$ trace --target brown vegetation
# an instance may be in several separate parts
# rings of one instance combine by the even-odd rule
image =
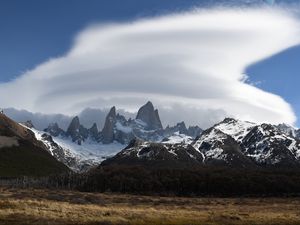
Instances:
[[[211,225],[241,225],[245,224],[252,225],[280,225],[278,224],[291,225],[300,224],[300,198],[194,198],[162,197],[108,194],[90,193],[86,193],[70,191],[27,189],[6,189],[2,188],[0,196],[0,224],[49,224],[53,225],[60,224],[72,224],[103,225],[124,224],[128,225],[139,224],[155,225],[160,224],[177,225],[181,224],[188,225],[196,224]]]

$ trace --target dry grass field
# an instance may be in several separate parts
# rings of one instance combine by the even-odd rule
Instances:
[[[16,225],[27,224],[32,224],[41,225],[45,224],[54,225],[61,224],[108,225],[121,224],[132,225],[136,224],[159,225],[192,225],[196,224],[211,225],[281,225],[290,225],[300,224],[300,199],[296,198],[201,198],[155,197],[127,195],[86,193],[69,191],[28,189],[9,189],[1,188],[0,193],[0,224],[12,224]]]

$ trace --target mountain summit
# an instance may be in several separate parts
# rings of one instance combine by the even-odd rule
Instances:
[[[163,129],[161,122],[157,109],[154,109],[152,102],[148,101],[146,104],[139,109],[136,118],[138,120],[140,120],[146,123],[146,129],[149,130]]]
[[[106,118],[104,126],[102,130],[102,142],[105,144],[112,143],[114,139],[114,127],[116,123],[116,109],[114,105],[110,110]]]
[[[72,120],[67,130],[66,135],[71,137],[73,142],[77,142],[80,146],[84,140],[85,141],[88,138],[89,132],[87,128],[83,127],[80,123],[79,117],[77,116],[75,116]]]

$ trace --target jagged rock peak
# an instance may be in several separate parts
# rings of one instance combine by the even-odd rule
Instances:
[[[221,123],[228,123],[237,122],[237,120],[233,118],[228,117],[224,119]]]
[[[149,101],[139,109],[137,114],[136,119],[140,120],[146,123],[147,126],[146,129],[151,130],[162,129],[162,126],[158,111],[157,109],[154,109],[153,103]]]
[[[34,126],[31,120],[26,120],[28,121],[21,123],[24,125],[29,128],[34,128]]]
[[[57,122],[53,123],[50,123],[48,127],[49,128],[44,129],[44,131],[48,132],[49,130],[56,131],[61,129],[58,124]]]
[[[116,117],[117,116],[116,113],[116,108],[114,105],[110,110],[106,117],[105,123],[104,127],[102,131],[105,130],[105,127],[110,124],[113,123],[115,123]]]
[[[149,101],[144,105],[147,106],[152,107],[154,109],[153,103],[150,101]]]
[[[73,118],[67,130],[66,134],[67,136],[71,136],[73,142],[77,142],[80,145],[88,136],[88,130],[80,124],[79,117],[77,116]]]
[[[91,137],[96,140],[98,136],[99,131],[98,130],[97,124],[95,122],[89,130],[88,128],[88,132]]]
[[[112,117],[115,118],[116,116],[116,108],[114,105],[110,110],[108,114],[108,117]]]
[[[181,122],[176,124],[178,125],[175,125],[184,130],[188,130],[187,129],[186,125],[184,121]]]
[[[93,123],[92,127],[89,129],[91,131],[99,133],[98,132],[98,128],[96,123]]]
[[[57,122],[53,123],[50,123],[48,127],[48,128],[52,128],[57,129],[59,128],[59,126]]]
[[[65,133],[59,126],[56,122],[54,123],[50,123],[48,127],[45,129],[44,130],[44,131],[49,133],[51,135],[55,137],[56,137],[60,135],[64,135]]]
[[[297,133],[298,132],[300,132],[297,129],[292,126],[288,125],[289,124],[281,123],[283,124],[278,124],[276,127],[282,132],[289,136],[291,136],[297,138],[298,138]]]
[[[76,132],[78,132],[80,125],[79,117],[77,116],[75,116],[72,120],[67,130],[67,133],[71,135],[72,135]]]
[[[102,130],[102,141],[104,144],[108,144],[113,142],[114,140],[114,128],[116,121],[116,108],[114,105],[110,110],[106,118],[104,126]]]
[[[189,126],[187,133],[187,135],[192,137],[195,138],[199,137],[203,131],[199,126]]]
[[[183,121],[178,123],[177,122],[177,126],[181,126],[186,127],[185,122]]]

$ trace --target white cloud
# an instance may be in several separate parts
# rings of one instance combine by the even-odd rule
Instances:
[[[208,126],[224,116],[231,116],[261,122],[269,122],[273,123],[282,122],[293,124],[296,118],[291,106],[279,96],[263,91],[245,82],[244,69],[250,65],[290,47],[300,43],[299,23],[297,19],[285,11],[277,8],[243,9],[218,9],[197,10],[192,12],[142,20],[124,24],[94,25],[81,32],[76,38],[73,48],[63,57],[52,59],[27,72],[14,81],[0,85],[0,101],[0,106],[22,108],[36,112],[74,114],[86,107],[106,108],[113,105],[132,112],[147,100],[151,100],[162,112],[162,117],[171,123],[177,121],[186,120],[192,123]]]

